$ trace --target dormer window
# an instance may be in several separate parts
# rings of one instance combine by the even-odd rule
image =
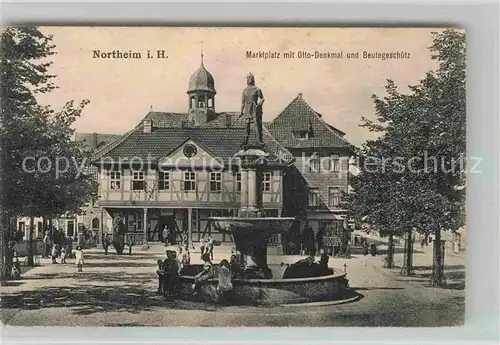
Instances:
[[[305,130],[301,130],[299,131],[294,131],[293,133],[296,138],[300,140],[304,140],[309,138],[309,131]]]

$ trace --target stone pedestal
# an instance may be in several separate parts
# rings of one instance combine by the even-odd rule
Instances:
[[[260,180],[259,176],[261,172],[260,169],[262,167],[264,160],[269,154],[263,151],[263,144],[246,144],[243,148],[237,155],[241,160],[241,205],[238,211],[238,217],[245,218],[258,218],[262,217],[262,194],[259,190],[260,186]],[[259,267],[265,267],[267,264],[267,241],[253,241],[250,239],[253,243],[248,243],[249,247],[248,254]],[[247,259],[242,254],[240,261],[244,266],[246,263]]]

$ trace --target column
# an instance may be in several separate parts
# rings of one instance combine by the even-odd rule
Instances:
[[[248,170],[241,170],[241,206],[247,206],[248,204]]]
[[[248,170],[248,197],[247,195],[248,201],[248,206],[253,207],[257,207],[257,179],[256,170]]]
[[[147,214],[148,210],[149,209],[145,208],[143,210],[143,238],[144,236],[143,243],[143,249],[149,249],[148,243],[147,240],[147,233],[148,229],[147,218]]]
[[[105,232],[104,225],[105,227],[104,220],[104,212],[105,212],[104,208],[101,208],[100,226],[100,242],[101,246],[103,244],[104,236],[104,230]]]
[[[188,208],[188,229],[187,244],[188,248],[191,248],[192,246],[192,208]]]

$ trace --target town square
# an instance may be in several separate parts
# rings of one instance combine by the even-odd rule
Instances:
[[[465,33],[458,29],[303,29],[288,32],[295,41],[286,41],[286,28],[224,28],[96,28],[8,27],[1,34],[10,48],[1,52],[9,87],[4,110],[2,192],[2,323],[8,326],[184,326],[196,327],[275,326],[437,327],[465,324],[465,271],[467,240],[465,212]],[[290,54],[291,47],[328,52],[332,32],[345,46],[346,54],[305,61]],[[172,46],[159,56],[140,54],[132,59],[110,59],[103,45],[115,44],[113,51],[137,51],[164,39]],[[261,61],[243,46],[252,43],[283,51]],[[233,42],[228,49],[220,43],[221,36]],[[138,47],[124,48],[125,36]],[[369,46],[379,39],[381,47]]]

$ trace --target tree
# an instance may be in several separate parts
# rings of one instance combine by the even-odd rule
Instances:
[[[455,230],[464,224],[464,190],[465,176],[462,161],[465,149],[465,35],[460,31],[446,30],[438,33],[433,33],[434,43],[430,48],[432,58],[440,61],[436,72],[428,72],[418,85],[410,86],[410,94],[401,94],[393,81],[389,80],[386,86],[386,95],[383,99],[373,95],[377,121],[363,120],[362,126],[381,135],[376,139],[367,141],[359,152],[365,163],[359,175],[351,177],[350,182],[354,192],[346,198],[347,205],[357,218],[364,217],[365,221],[388,234],[411,234],[414,230],[426,234],[435,233],[437,246],[434,261],[435,268],[434,285],[441,285],[440,230]],[[370,160],[371,166],[365,164]]]
[[[7,244],[12,237],[9,221],[20,216],[29,216],[31,219],[51,213],[77,209],[92,197],[87,193],[94,188],[90,177],[82,176],[80,167],[70,166],[66,171],[56,174],[56,157],[64,157],[71,162],[81,162],[85,155],[78,145],[70,140],[74,130],[70,127],[88,101],[84,101],[77,106],[71,101],[59,112],[55,112],[49,107],[43,107],[37,103],[37,94],[49,92],[57,87],[51,81],[56,76],[49,74],[50,58],[54,53],[51,36],[44,35],[35,27],[7,27],[2,32],[1,66],[2,86],[1,104],[0,149],[1,158],[0,185],[2,189],[0,193],[3,260],[2,276],[10,271],[11,257]],[[33,231],[32,222],[29,237],[31,242]],[[29,263],[33,262],[32,255],[29,255]]]

